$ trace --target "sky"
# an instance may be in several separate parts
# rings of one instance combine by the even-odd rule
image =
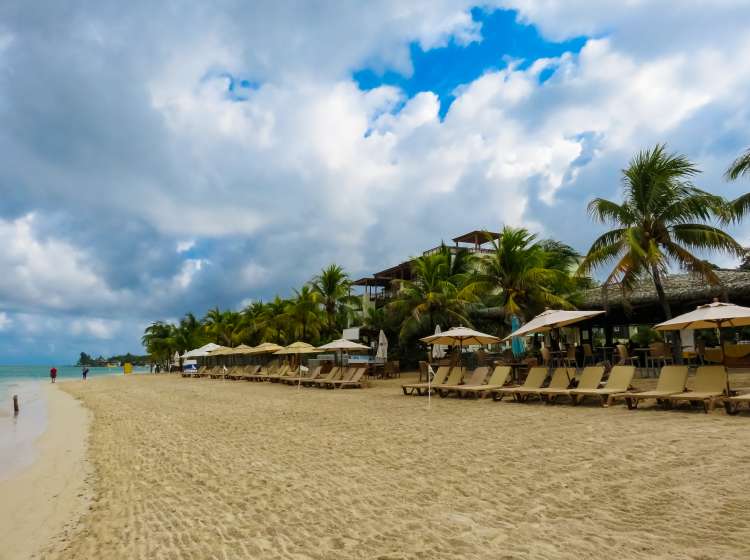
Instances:
[[[661,142],[691,158],[703,171],[696,185],[731,198],[748,190],[750,182],[725,183],[721,173],[750,143],[750,6],[745,0],[614,0],[492,0],[479,4],[466,0],[375,0],[368,2],[114,1],[0,2],[0,364],[73,362],[81,351],[96,354],[139,352],[141,331],[153,320],[175,320],[188,311],[201,314],[211,307],[239,309],[251,301],[287,295],[328,264],[339,263],[355,278],[386,268],[466,231],[521,225],[585,251],[601,228],[586,215],[586,202],[597,196],[618,199],[621,190],[620,173],[635,152]],[[750,221],[731,230],[738,240],[750,246]],[[736,266],[735,260],[717,255],[711,259],[724,266]]]

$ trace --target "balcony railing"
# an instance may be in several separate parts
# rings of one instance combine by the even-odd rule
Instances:
[[[471,253],[480,254],[493,254],[495,250],[490,249],[471,247],[467,247],[445,246],[452,252],[450,253],[455,253],[459,250],[466,250]],[[441,249],[441,245],[423,252],[423,256],[428,256],[439,253]]]

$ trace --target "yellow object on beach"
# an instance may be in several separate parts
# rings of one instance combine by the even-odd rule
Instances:
[[[133,370],[133,366],[132,363],[126,363],[123,365],[124,373],[125,374],[131,374]]]

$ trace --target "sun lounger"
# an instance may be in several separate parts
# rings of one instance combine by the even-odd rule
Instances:
[[[424,382],[420,383],[404,384],[401,386],[402,390],[405,395],[412,394],[420,395],[427,394],[428,388],[432,388],[434,391],[434,386],[445,383],[448,376],[451,370],[451,366],[440,366],[434,376],[431,383]]]
[[[482,366],[475,369],[466,384],[453,384],[447,383],[436,386],[436,389],[439,395],[444,398],[454,392],[458,395],[458,389],[464,386],[482,386],[486,380],[490,367]]]
[[[610,395],[608,400],[609,406],[619,399],[624,399],[629,409],[636,409],[641,400],[655,399],[658,403],[662,403],[668,397],[685,392],[688,373],[688,367],[677,365],[662,366],[655,390],[632,392],[624,392],[617,394]]]
[[[666,397],[665,400],[672,404],[687,401],[691,403],[697,402],[701,402],[706,413],[713,408],[716,400],[724,396],[728,396],[728,380],[725,366],[702,366],[697,368],[692,391],[688,391]]]
[[[291,377],[283,377],[279,379],[281,383],[290,384],[300,384],[304,380],[311,380],[319,378],[322,368],[321,366],[317,366],[310,371],[309,371],[307,375],[298,375]]]
[[[546,400],[552,392],[557,392],[559,391],[566,392],[574,375],[574,369],[563,367],[555,368],[552,375],[548,386],[544,388],[519,388],[514,392],[514,396],[518,401],[523,402],[527,401],[532,396],[537,396],[542,401],[542,394],[547,394],[544,398]]]
[[[256,375],[260,369],[260,365],[252,365],[254,366],[249,366],[243,369],[242,374],[237,378],[244,380],[250,380],[252,376]]]
[[[750,393],[746,393],[748,394],[744,394],[726,398],[724,400],[724,404],[726,412],[731,415],[736,415],[740,413],[740,408],[743,404],[747,406],[748,410],[750,410]]]
[[[441,388],[444,389],[449,389],[456,386],[460,385],[462,381],[463,377],[465,373],[465,368],[454,366],[451,370],[447,378],[444,383],[432,385],[432,391],[439,392]]]
[[[523,384],[519,386],[505,387],[492,390],[488,393],[491,394],[494,401],[500,401],[506,395],[510,395],[514,397],[514,399],[521,399],[517,396],[517,392],[532,389],[539,389],[543,384],[547,376],[548,370],[546,367],[532,367],[529,372]]]
[[[315,384],[319,387],[328,388],[330,389],[335,387],[335,383],[343,381],[348,381],[352,379],[356,373],[358,368],[351,366],[343,369],[339,377],[329,380],[322,380],[318,383]]]
[[[335,380],[331,382],[332,385],[328,387],[334,389],[339,388],[343,388],[362,387],[363,383],[363,377],[367,371],[367,368],[363,367],[359,367],[354,369],[353,375],[349,379]]]
[[[344,372],[344,368],[336,366],[331,369],[326,376],[317,378],[318,379],[301,380],[301,384],[306,387],[313,386],[323,386],[322,383],[328,382],[333,380],[340,379]]]
[[[283,364],[275,373],[270,373],[263,377],[264,380],[275,381],[282,377],[288,376],[289,372],[290,372],[290,368],[288,364]]]
[[[507,366],[496,366],[494,370],[486,384],[473,384],[469,383],[459,386],[454,390],[459,397],[467,396],[478,397],[483,397],[490,391],[504,387],[511,377],[511,367]]]
[[[624,393],[631,389],[631,383],[635,373],[635,366],[624,366],[614,366],[610,373],[607,383],[604,388],[585,388],[581,387],[571,390],[570,394],[574,405],[580,404],[587,396],[600,397],[602,406],[609,406],[610,402],[609,400],[612,395]]]
[[[558,370],[563,370],[559,374],[556,380],[554,375],[548,387],[540,389],[534,393],[549,404],[554,403],[561,396],[569,397],[573,401],[572,391],[577,390],[597,389],[604,374],[604,367],[600,366],[590,366],[583,369],[576,388],[572,389],[568,388],[574,376],[574,371],[570,368],[557,368],[554,373],[558,375]]]

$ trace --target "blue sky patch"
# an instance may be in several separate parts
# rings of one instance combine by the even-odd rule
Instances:
[[[410,45],[411,57],[414,70],[413,75],[409,77],[393,71],[378,73],[369,68],[363,68],[353,73],[353,77],[361,89],[371,89],[384,85],[397,86],[410,98],[422,91],[432,91],[438,95],[441,103],[440,116],[444,116],[454,99],[453,93],[457,86],[471,82],[486,72],[506,67],[509,59],[523,59],[520,69],[528,67],[535,59],[559,56],[566,52],[578,53],[586,42],[587,37],[579,37],[558,43],[545,40],[534,27],[517,22],[517,12],[510,10],[498,10],[491,12],[475,8],[472,12],[473,19],[482,23],[482,41],[463,46],[452,41],[445,47],[425,51],[415,42]],[[543,71],[539,81],[546,81],[553,74],[553,68]]]

